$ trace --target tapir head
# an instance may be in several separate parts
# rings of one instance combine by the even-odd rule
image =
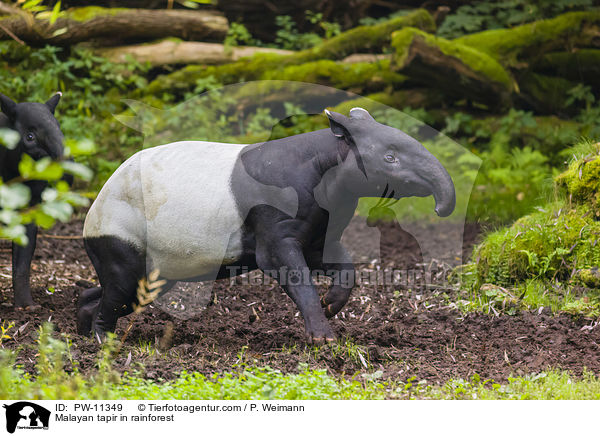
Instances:
[[[62,157],[64,149],[64,137],[58,122],[54,116],[54,112],[62,94],[58,92],[45,103],[34,103],[30,102],[16,103],[0,93],[0,109],[8,118],[12,128],[18,132],[21,138],[17,146],[24,152],[36,160],[46,157],[56,159]]]
[[[348,190],[362,197],[379,197],[398,198],[414,196],[424,197],[432,194],[436,201],[435,211],[441,218],[449,215],[454,211],[456,199],[453,181],[444,167],[420,142],[398,129],[378,123],[367,111],[361,108],[353,108],[348,117],[338,113],[326,111],[332,133],[337,137],[345,141],[353,152],[356,164],[345,172],[344,180],[348,186]]]

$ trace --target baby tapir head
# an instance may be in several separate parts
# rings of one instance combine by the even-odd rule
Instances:
[[[64,148],[64,137],[59,124],[54,116],[54,112],[62,94],[58,92],[45,103],[35,103],[31,102],[17,103],[0,93],[0,108],[9,120],[9,127],[18,132],[21,139],[17,146],[21,151],[29,155],[36,160],[46,157],[56,159],[62,157]]]
[[[356,165],[352,165],[355,169],[341,172],[349,190],[362,197],[377,197],[398,198],[414,196],[423,197],[433,195],[436,203],[435,212],[442,217],[450,215],[455,207],[455,191],[453,181],[444,167],[420,142],[398,129],[378,123],[367,111],[361,108],[355,108],[350,111],[349,117],[334,112],[326,111],[332,133],[337,137],[345,141],[353,152]]]

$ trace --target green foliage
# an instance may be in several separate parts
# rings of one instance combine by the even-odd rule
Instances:
[[[35,161],[28,155],[23,155],[19,166],[20,178],[4,181],[0,179],[0,238],[6,238],[23,245],[28,242],[25,232],[25,225],[32,222],[43,228],[49,228],[58,220],[65,222],[70,219],[74,211],[73,207],[80,207],[89,205],[89,200],[76,191],[72,191],[62,177],[69,174],[83,181],[89,182],[93,176],[93,172],[83,164],[67,160],[59,162],[53,161],[49,158],[45,158]],[[75,158],[92,153],[95,145],[90,141],[67,140],[65,154],[66,158],[71,156]],[[50,182],[41,194],[41,203],[33,207],[29,207],[31,195],[27,182],[41,180]]]
[[[502,385],[491,379],[483,380],[476,373],[470,380],[456,379],[448,381],[434,398],[457,399],[471,399],[494,400],[506,399],[519,400],[541,400],[558,399],[567,400],[600,399],[600,381],[597,376],[587,370],[579,380],[568,372],[550,371],[538,374],[533,374],[520,377],[509,377],[507,384]]]
[[[458,7],[452,14],[448,15],[438,30],[438,35],[447,38],[453,38],[480,31],[491,29],[505,28],[526,23],[544,18],[550,18],[564,12],[591,9],[594,5],[593,0],[562,0],[558,1],[536,0],[497,0],[493,1],[475,1]]]
[[[300,50],[312,47],[321,42],[321,37],[315,33],[300,33],[297,29],[296,25],[291,16],[286,15],[276,17],[276,24],[279,28],[276,33],[275,43],[280,48],[291,50]]]
[[[241,23],[235,22],[230,23],[227,35],[224,41],[225,46],[252,45],[261,45],[261,42],[253,38],[252,36],[245,26]]]

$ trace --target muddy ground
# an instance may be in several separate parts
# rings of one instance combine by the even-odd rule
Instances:
[[[360,285],[353,294],[350,302],[331,323],[337,335],[355,346],[314,349],[305,346],[302,320],[290,299],[275,284],[232,284],[228,281],[219,281],[206,309],[187,320],[177,318],[156,307],[151,307],[136,315],[122,350],[115,360],[115,368],[120,371],[139,370],[145,377],[171,379],[182,370],[210,373],[231,370],[241,357],[245,362],[270,366],[285,372],[297,370],[299,363],[305,362],[339,375],[351,376],[357,372],[382,370],[385,378],[405,380],[413,376],[434,383],[442,383],[451,378],[467,378],[474,374],[502,382],[510,376],[537,373],[550,368],[568,369],[577,375],[585,368],[600,374],[600,328],[593,328],[590,320],[572,318],[566,315],[553,315],[547,310],[520,313],[515,316],[492,316],[476,313],[464,315],[452,308],[451,301],[459,296],[449,287],[441,284],[425,291],[409,282],[395,286]],[[4,341],[3,347],[19,350],[17,362],[28,371],[34,372],[36,332],[41,322],[51,320],[59,333],[69,335],[73,343],[71,351],[74,360],[84,372],[94,369],[98,344],[92,339],[80,337],[75,332],[75,307],[79,292],[97,281],[80,238],[82,223],[77,221],[69,224],[61,224],[39,236],[32,274],[34,299],[42,305],[40,312],[13,311],[10,275],[10,244],[0,240],[0,319],[6,323],[14,321],[13,339]],[[434,238],[438,253],[447,253],[441,264],[460,264],[461,254],[466,255],[480,232],[477,225],[465,226],[464,247],[457,247],[446,224],[419,224],[411,226],[411,232],[419,238]],[[411,267],[417,262],[415,242],[396,226],[382,225],[382,259],[384,266]],[[120,320],[117,333],[120,337],[131,322],[132,316]],[[361,263],[361,270],[378,268],[376,264]]]

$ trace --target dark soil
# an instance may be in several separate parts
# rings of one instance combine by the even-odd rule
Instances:
[[[600,328],[590,327],[590,321],[552,314],[547,311],[522,312],[515,316],[490,316],[476,313],[464,315],[449,306],[452,299],[459,297],[449,288],[419,289],[413,286],[379,286],[363,284],[355,290],[349,303],[331,323],[337,335],[355,345],[332,349],[325,347],[315,350],[305,346],[303,322],[291,300],[275,284],[245,285],[221,281],[216,284],[209,306],[197,316],[187,320],[178,319],[155,307],[150,307],[140,314],[121,319],[116,331],[120,337],[133,319],[133,325],[115,362],[115,368],[119,371],[140,369],[146,377],[171,379],[182,370],[210,373],[231,370],[240,360],[259,365],[267,365],[285,372],[297,370],[299,363],[305,362],[312,366],[325,367],[332,373],[350,375],[360,371],[382,370],[385,377],[402,380],[413,377],[439,383],[452,378],[466,378],[476,373],[482,377],[504,382],[509,376],[540,372],[549,368],[561,368],[580,375],[584,368],[600,374]],[[58,333],[70,335],[72,342],[71,354],[83,371],[93,370],[99,345],[92,339],[80,337],[75,332],[76,301],[80,292],[96,282],[95,274],[84,251],[81,239],[56,239],[41,235],[39,239],[32,274],[34,299],[43,306],[38,313],[13,310],[10,274],[10,244],[0,241],[0,318],[3,323],[14,321],[13,339],[4,341],[3,347],[19,350],[17,362],[28,371],[35,372],[35,340],[39,325],[48,319],[53,322]],[[415,243],[399,233],[398,226],[386,224],[380,227],[383,235],[382,256],[385,264],[394,264],[400,267],[414,266]],[[466,225],[464,249],[448,243],[446,224],[420,224],[417,232],[436,238],[436,245],[458,264],[462,249],[467,253],[479,234],[478,225]],[[78,237],[81,233],[81,222],[57,226],[46,234]],[[360,269],[377,268],[375,264],[361,264]]]

